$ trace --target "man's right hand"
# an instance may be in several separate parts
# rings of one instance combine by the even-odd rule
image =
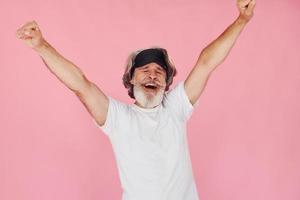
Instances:
[[[64,57],[51,46],[43,37],[38,25],[35,21],[32,21],[27,23],[17,30],[16,34],[19,39],[23,40],[25,44],[36,50],[43,60],[46,65],[51,71],[59,79],[70,89],[77,95],[88,111],[95,120],[99,126],[105,123],[108,110],[109,99],[95,84],[89,81],[83,73],[81,69]]]
[[[34,49],[37,49],[43,45],[44,41],[44,39],[40,30],[37,23],[34,21],[32,21],[27,23],[17,30],[16,35],[18,38],[25,42],[25,44]]]

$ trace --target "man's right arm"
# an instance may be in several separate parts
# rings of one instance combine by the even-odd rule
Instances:
[[[17,36],[24,41],[27,45],[31,47],[39,54],[43,61],[51,72],[65,85],[72,91],[74,92],[86,108],[91,115],[96,121],[99,125],[103,125],[106,119],[108,108],[108,99],[106,95],[93,83],[88,80],[85,76],[83,72],[74,64],[70,61],[65,58],[50,45],[42,36],[38,26],[36,22],[30,22],[21,27],[17,32]]]

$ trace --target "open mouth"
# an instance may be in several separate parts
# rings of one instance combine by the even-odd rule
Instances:
[[[144,84],[143,87],[149,90],[155,90],[159,87],[155,84],[149,83],[148,84]]]

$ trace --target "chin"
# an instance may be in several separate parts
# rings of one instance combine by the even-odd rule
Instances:
[[[134,95],[136,100],[142,107],[147,108],[152,108],[157,106],[162,103],[163,98],[164,94],[164,89],[159,89],[156,93],[156,94],[152,92],[148,92],[144,91],[141,87],[138,86],[134,86],[133,91],[134,89]]]

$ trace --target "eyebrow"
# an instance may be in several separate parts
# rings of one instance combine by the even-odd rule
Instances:
[[[161,67],[158,67],[157,65],[156,69],[163,72],[165,70]],[[149,65],[146,65],[146,66],[139,68],[141,69],[145,69],[149,68]]]

